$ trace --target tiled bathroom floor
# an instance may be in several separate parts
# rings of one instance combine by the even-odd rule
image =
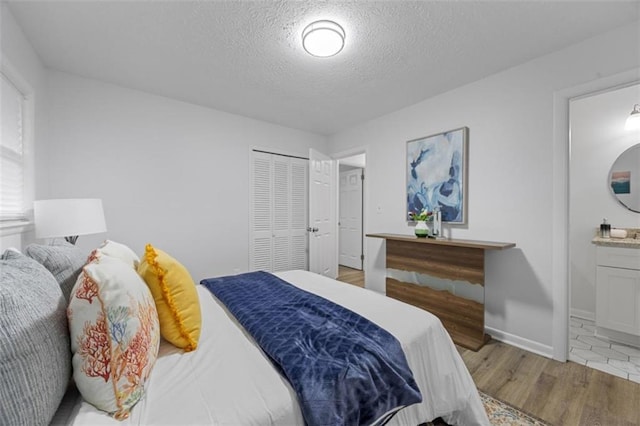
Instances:
[[[640,383],[640,349],[617,343],[611,343],[605,339],[595,337],[595,322],[571,316],[570,323],[569,360],[629,380]]]

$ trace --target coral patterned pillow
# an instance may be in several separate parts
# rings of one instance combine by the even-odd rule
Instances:
[[[109,240],[105,240],[97,249],[93,251],[91,255],[94,256],[105,255],[118,258],[130,265],[135,269],[138,267],[140,260],[136,253],[127,246],[126,245]]]
[[[146,285],[131,266],[119,259],[107,256],[102,256],[85,265],[72,291],[67,313],[71,340],[73,375],[78,389],[87,402],[119,419],[127,418],[130,411],[143,395],[145,385],[157,357],[160,337],[157,311],[152,297]]]
[[[187,269],[183,265],[163,251],[153,247],[151,244],[147,244],[144,255],[138,268],[138,272],[142,277],[151,291],[157,307],[162,337],[177,347],[187,352],[196,350],[201,330],[201,315],[199,299],[195,284]]]

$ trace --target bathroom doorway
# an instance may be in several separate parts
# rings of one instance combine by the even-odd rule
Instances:
[[[640,130],[625,130],[625,122],[635,104],[640,103],[640,84],[636,83],[616,87],[571,99],[569,104],[570,124],[569,225],[569,266],[570,270],[569,301],[570,316],[569,325],[568,360],[575,362],[630,380],[640,383],[640,348],[631,346],[602,337],[597,328],[596,307],[596,246],[591,242],[597,234],[598,225],[605,219],[614,227],[627,228],[640,227],[640,214],[624,208],[614,197],[610,188],[609,178],[612,165],[620,154],[640,141]]]

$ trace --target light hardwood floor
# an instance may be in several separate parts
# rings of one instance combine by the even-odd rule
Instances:
[[[457,347],[478,388],[488,394],[504,401],[555,426],[591,426],[640,425],[640,384],[623,379],[571,362],[561,363],[503,343],[492,340],[479,351],[475,352]],[[340,266],[338,280],[362,287],[364,286],[364,272]]]
[[[345,266],[339,265],[338,280],[360,287],[364,287],[364,271],[360,270],[353,269]]]

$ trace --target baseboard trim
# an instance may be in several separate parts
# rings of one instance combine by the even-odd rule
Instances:
[[[592,321],[595,321],[595,313],[588,311],[572,308],[571,307],[570,313],[571,317],[575,317]]]
[[[553,349],[551,346],[545,345],[499,330],[488,327],[485,326],[485,332],[489,334],[494,339],[502,342],[536,354],[548,358],[553,359]]]

